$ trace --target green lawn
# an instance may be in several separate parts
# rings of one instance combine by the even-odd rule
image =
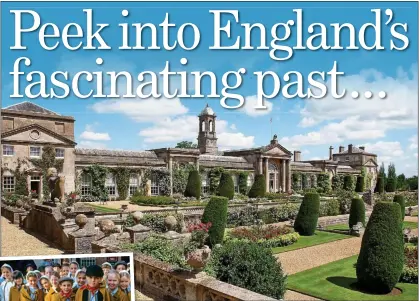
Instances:
[[[94,208],[95,212],[102,213],[120,213],[121,211],[121,210],[98,205],[94,204],[85,203],[86,205],[91,207]]]
[[[288,281],[287,288],[301,293],[319,298],[323,300],[411,300],[418,300],[418,284],[397,283],[396,287],[402,290],[402,294],[393,296],[368,294],[352,289],[350,285],[356,282],[356,272],[354,265],[357,259],[357,255],[330,263],[325,265],[288,276]]]
[[[313,246],[330,242],[343,239],[349,238],[353,237],[348,235],[321,231],[316,231],[313,236],[301,236],[297,242],[291,245],[283,247],[272,248],[273,253],[275,254],[290,251],[307,247]]]
[[[326,226],[326,229],[329,230],[349,230],[349,225],[347,224],[335,224],[337,225],[332,225]],[[418,223],[415,222],[405,221],[403,223],[403,228],[407,228],[408,227],[413,229],[414,228],[418,228]]]

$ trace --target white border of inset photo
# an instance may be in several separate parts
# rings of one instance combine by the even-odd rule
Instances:
[[[93,258],[114,257],[130,257],[130,269],[131,293],[131,301],[135,301],[135,285],[134,272],[135,274],[134,266],[135,266],[133,253],[125,252],[120,253],[103,253],[81,254],[73,254],[51,255],[47,255],[25,256],[4,256],[0,257],[0,261],[8,261],[31,260],[53,259],[76,258]]]

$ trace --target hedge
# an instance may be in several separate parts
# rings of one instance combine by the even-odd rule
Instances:
[[[309,236],[313,235],[316,229],[319,215],[320,203],[320,196],[316,193],[307,193],[304,197],[296,218],[294,225],[294,228],[300,235]]]
[[[222,243],[227,222],[228,204],[228,199],[224,197],[211,197],[211,198],[208,204],[205,208],[201,221],[205,223],[211,222],[211,226],[208,232],[210,245],[213,246],[213,245]]]
[[[350,209],[349,223],[349,227],[350,229],[360,221],[365,228],[365,205],[363,200],[359,198],[353,198],[352,201]]]
[[[365,180],[363,176],[359,176],[357,177],[356,190],[354,191],[359,192],[364,192],[365,188]]]
[[[234,183],[232,178],[230,174],[226,172],[223,172],[221,176],[219,185],[217,191],[218,196],[225,197],[231,200],[232,199],[234,198]]]
[[[353,177],[350,175],[345,175],[344,180],[344,190],[351,191],[352,191],[353,183]]]
[[[259,174],[255,176],[254,182],[248,194],[249,198],[251,198],[264,197],[266,192],[266,185],[265,176],[261,174]]]
[[[379,177],[378,176],[376,185],[375,190],[375,192],[382,194],[383,194],[385,189],[384,190],[385,184],[384,179],[383,177]]]
[[[405,215],[405,200],[403,195],[397,194],[394,197],[393,202],[398,203],[400,205],[401,209],[401,220],[404,221]]]
[[[397,203],[381,202],[375,205],[366,228],[362,241],[361,247],[356,266],[356,272],[359,286],[374,293],[385,294],[391,292],[399,280],[403,269],[404,261],[404,244],[400,211],[400,207]]]
[[[199,172],[196,170],[190,170],[188,180],[184,194],[185,197],[194,197],[198,199],[201,197],[201,178]]]

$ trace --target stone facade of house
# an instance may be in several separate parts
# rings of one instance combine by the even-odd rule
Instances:
[[[91,178],[82,172],[85,167],[96,163],[109,167],[125,166],[138,171],[131,174],[128,195],[134,193],[141,184],[144,168],[167,168],[170,174],[170,188],[173,193],[173,165],[192,164],[205,170],[216,167],[222,167],[227,170],[244,171],[249,174],[247,184],[251,186],[255,174],[265,174],[267,192],[291,192],[292,173],[305,173],[311,176],[321,173],[328,173],[331,177],[337,174],[360,174],[363,167],[371,174],[373,185],[377,174],[377,155],[365,152],[365,148],[349,145],[347,151],[340,145],[338,153],[333,153],[333,147],[329,148],[329,160],[301,161],[301,152],[297,150],[293,153],[278,143],[276,134],[269,144],[260,147],[220,152],[217,147],[216,116],[213,110],[207,105],[199,116],[198,147],[193,149],[171,148],[154,149],[145,151],[120,151],[77,148],[74,136],[74,117],[64,116],[41,107],[30,102],[24,102],[1,109],[2,127],[1,133],[3,174],[2,179],[2,192],[13,192],[15,181],[13,174],[18,159],[40,158],[42,154],[42,147],[47,145],[54,146],[56,153],[56,158],[64,160],[62,173],[65,177],[65,193],[76,191],[76,184],[83,195],[89,195]],[[26,171],[28,190],[36,190],[41,196],[43,183],[41,172],[29,164]],[[110,195],[117,198],[118,190],[114,176],[109,174],[105,184]],[[159,194],[159,189],[156,180],[152,178],[149,184],[148,194]],[[203,174],[202,179],[204,192],[208,186],[207,175]],[[238,179],[234,178],[237,193]]]

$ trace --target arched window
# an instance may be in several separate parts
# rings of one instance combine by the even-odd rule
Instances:
[[[272,171],[277,171],[278,169],[277,165],[273,163],[269,163],[269,170]]]
[[[84,196],[90,196],[91,194],[92,179],[90,174],[86,173],[82,173],[81,180],[81,195]]]
[[[202,133],[203,132],[205,132],[205,121],[202,121],[201,126]]]
[[[209,121],[209,131],[212,132],[213,130],[213,121]]]

